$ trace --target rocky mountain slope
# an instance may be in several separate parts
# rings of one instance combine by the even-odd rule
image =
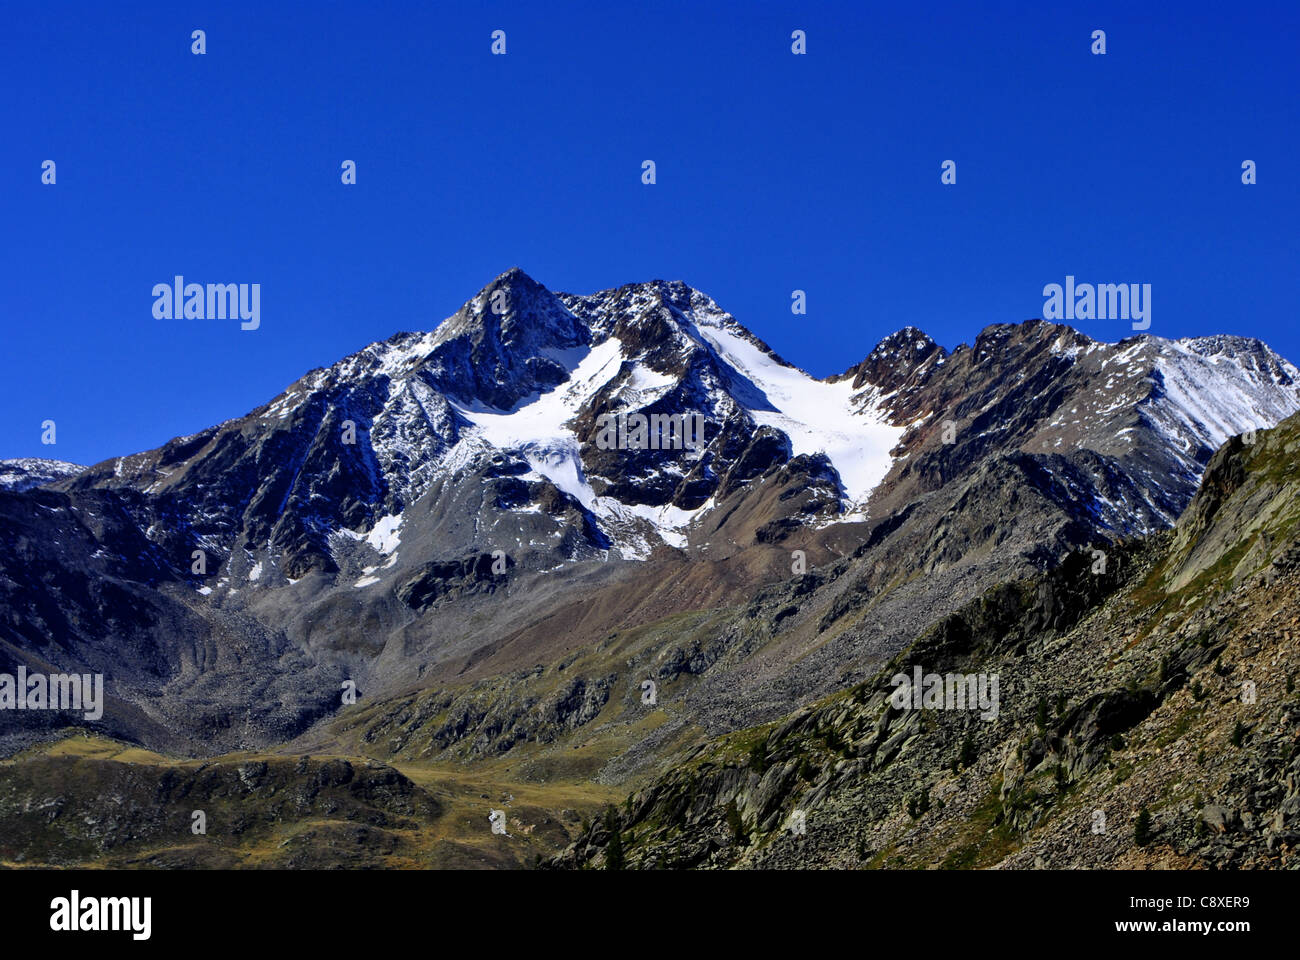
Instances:
[[[929,629],[867,681],[777,720],[687,749],[661,775],[596,822],[551,864],[571,868],[625,863],[628,867],[891,868],[1295,867],[1300,836],[1300,618],[1300,512],[1295,464],[1300,456],[1300,416],[1272,430],[1229,440],[1213,455],[1198,492],[1173,530],[1114,545],[1105,553],[1078,552],[1041,576],[998,585]],[[996,716],[949,701],[894,700],[896,675],[930,674],[998,677]]]
[[[1257,341],[1226,337],[1171,342],[1145,336],[1107,345],[1043,321],[993,326],[950,353],[911,327],[888,337],[860,364],[822,382],[787,364],[707,296],[678,282],[637,283],[587,296],[552,293],[517,269],[501,275],[432,332],[399,334],[305,377],[248,415],[32,489],[0,493],[0,667],[104,672],[109,702],[97,731],[185,755],[356,737],[377,755],[495,756],[541,741],[571,749],[573,738],[600,743],[598,776],[612,782],[649,770],[681,742],[762,722],[869,676],[924,629],[996,584],[1048,571],[1069,551],[1166,528],[1186,505],[1212,452],[1227,436],[1268,426],[1300,407],[1300,373]],[[701,416],[704,441],[694,450],[601,445],[602,416]],[[6,716],[5,743],[26,743],[68,719],[31,713]],[[666,690],[654,729],[644,729],[640,692],[647,679]],[[355,710],[339,694],[349,680],[361,695]]]

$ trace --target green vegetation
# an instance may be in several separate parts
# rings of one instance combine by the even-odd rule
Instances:
[[[978,754],[976,746],[972,735],[968,733],[961,744],[959,755],[959,761],[962,766],[969,766],[973,764],[977,758]]]
[[[1002,860],[1016,849],[1018,842],[1015,833],[1003,819],[1000,792],[1001,780],[995,777],[993,787],[961,826],[961,834],[941,863],[941,869],[977,869],[989,866]]]
[[[738,846],[745,846],[748,841],[748,833],[734,797],[729,803],[726,809],[726,821],[732,833],[733,839]]]
[[[560,851],[576,834],[579,815],[599,811],[627,790],[590,783],[528,783],[511,778],[505,761],[474,766],[420,762],[380,766],[364,757],[321,754],[306,756],[245,752],[199,760],[172,758],[100,737],[79,734],[28,749],[0,764],[0,865],[59,866],[230,868],[525,868]],[[506,809],[512,825],[509,838],[492,833],[486,816],[492,807]],[[57,798],[64,815],[50,819],[39,806],[47,798]],[[205,812],[206,834],[191,831],[192,813]],[[121,797],[121,807],[105,811],[101,797]]]
[[[1149,811],[1144,805],[1140,809],[1134,825],[1134,842],[1139,847],[1146,847],[1153,840],[1152,831],[1151,816]]]
[[[611,804],[606,811],[605,824],[610,836],[605,855],[605,869],[610,870],[623,870],[625,863],[622,840],[615,808]]]
[[[921,791],[908,797],[906,804],[906,808],[909,815],[912,819],[917,819],[929,810],[931,805],[928,788],[923,788]]]

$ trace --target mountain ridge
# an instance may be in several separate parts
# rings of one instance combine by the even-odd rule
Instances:
[[[103,483],[110,462],[116,480],[136,460],[165,449],[183,450],[199,438],[258,416],[285,418],[329,383],[374,378],[405,383],[410,393],[397,398],[398,411],[360,409],[377,417],[378,440],[389,449],[386,463],[366,463],[355,480],[374,473],[369,489],[389,509],[418,497],[432,463],[414,463],[407,447],[420,442],[436,456],[455,446],[472,423],[451,399],[468,397],[500,411],[510,411],[523,399],[556,389],[570,374],[546,351],[564,351],[600,343],[634,328],[646,348],[637,358],[656,376],[680,362],[683,335],[701,346],[694,310],[702,310],[703,325],[737,333],[780,368],[803,374],[809,385],[851,383],[851,397],[861,404],[864,389],[892,397],[886,417],[897,425],[911,426],[928,411],[918,409],[917,390],[954,357],[983,356],[1008,332],[1041,326],[1062,343],[1057,352],[1071,358],[1103,347],[1122,352],[1134,345],[1148,345],[1161,357],[1177,349],[1196,357],[1221,356],[1224,344],[1240,345],[1282,385],[1294,385],[1300,374],[1261,342],[1247,338],[1213,337],[1169,341],[1144,335],[1105,345],[1063,325],[1031,320],[1019,325],[995,324],[980,332],[971,346],[962,343],[950,353],[913,326],[883,337],[867,358],[842,373],[818,380],[790,365],[703,294],[679,282],[658,280],[612,288],[587,296],[551,293],[515,266],[499,276],[430,333],[400,333],[367,346],[330,366],[308,372],[271,400],[247,414],[146,451],[100,462],[83,473]],[[522,322],[512,323],[519,310],[498,321],[488,305],[494,293],[523,299]],[[1202,458],[1240,422],[1207,429]],[[589,448],[595,413],[604,411],[609,397],[601,396],[582,424],[588,435],[577,439]],[[707,498],[694,492],[668,498],[691,511]],[[855,491],[864,500],[876,476],[871,471]],[[473,379],[472,371],[490,367],[493,385]],[[454,357],[437,356],[439,348],[462,341],[473,344],[453,349]],[[900,341],[910,348],[904,354],[920,353],[919,360],[895,356]],[[530,355],[518,363],[507,361],[515,347]],[[1268,414],[1279,417],[1291,411],[1273,402]],[[414,473],[415,482],[382,482]],[[412,439],[400,435],[425,421]],[[429,376],[414,380],[435,357]],[[397,487],[397,497],[384,497],[384,487]],[[361,515],[351,509],[342,519],[350,522]],[[610,318],[609,307],[621,305],[623,311]],[[501,379],[511,381],[509,389],[495,386]],[[671,344],[680,348],[671,357],[665,347]],[[707,482],[695,483],[693,490],[708,489]],[[755,397],[739,385],[747,400]],[[590,459],[589,449],[576,459]]]
[[[1140,336],[1111,346],[1042,320],[992,326],[949,353],[915,327],[896,331],[845,373],[818,381],[786,363],[707,295],[674,280],[625,285],[586,296],[551,293],[516,268],[495,278],[433,332],[398,334],[308,373],[249,414],[19,494],[1,495],[0,603],[10,614],[0,626],[6,661],[115,666],[109,732],[191,750],[197,743],[262,745],[301,736],[340,713],[337,685],[349,678],[380,700],[469,673],[486,681],[615,633],[702,607],[722,611],[697,648],[657,648],[670,664],[692,664],[683,712],[657,734],[664,743],[693,724],[716,730],[770,716],[866,673],[924,627],[1001,580],[1047,570],[1072,550],[1167,528],[1190,499],[1220,434],[1264,425],[1300,407],[1295,368],[1256,341],[1216,338],[1181,343]],[[675,416],[699,412],[706,423],[703,450],[600,449],[601,417],[623,413]],[[612,696],[607,663],[583,685]],[[446,741],[452,751],[474,738],[472,725]],[[587,590],[596,589],[609,613],[593,610]]]

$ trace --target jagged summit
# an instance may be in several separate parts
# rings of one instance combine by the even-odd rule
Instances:
[[[914,379],[922,375],[936,363],[941,363],[948,352],[921,330],[909,325],[881,339],[865,359],[831,380],[852,379],[855,389],[870,384],[889,390],[898,389],[909,378]]]
[[[554,293],[516,266],[493,279],[432,332],[400,334],[305,376],[270,403],[246,416],[148,452],[99,464],[67,483],[83,488],[129,488],[173,498],[194,536],[218,545],[235,565],[276,564],[290,580],[314,569],[332,573],[346,565],[347,537],[405,520],[420,501],[457,529],[444,540],[448,554],[489,548],[499,536],[547,555],[647,557],[660,546],[684,548],[710,513],[787,462],[806,463],[805,494],[764,510],[763,523],[818,524],[885,513],[997,453],[1072,457],[1098,487],[1077,495],[1113,529],[1147,530],[1173,521],[1214,448],[1231,434],[1274,423],[1300,406],[1296,369],[1259,342],[1229,336],[1170,341],[1144,335],[1116,344],[1098,343],[1067,326],[1038,320],[990,326],[950,353],[913,325],[884,337],[864,360],[823,382],[787,363],[706,294],[678,280],[631,283],[585,295]],[[598,442],[603,416],[701,416],[701,449],[604,449]]]

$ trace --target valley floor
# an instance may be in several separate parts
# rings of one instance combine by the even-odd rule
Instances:
[[[360,756],[291,757],[272,753],[238,753],[202,760],[172,758],[111,740],[74,734],[0,761],[0,863],[1,867],[286,868],[488,869],[524,868],[557,852],[608,804],[621,801],[625,791],[588,781],[518,782],[508,775],[509,761],[474,764],[411,762],[384,765]],[[505,813],[506,835],[495,833],[488,818],[493,809]],[[195,810],[204,812],[206,834],[195,834]]]

